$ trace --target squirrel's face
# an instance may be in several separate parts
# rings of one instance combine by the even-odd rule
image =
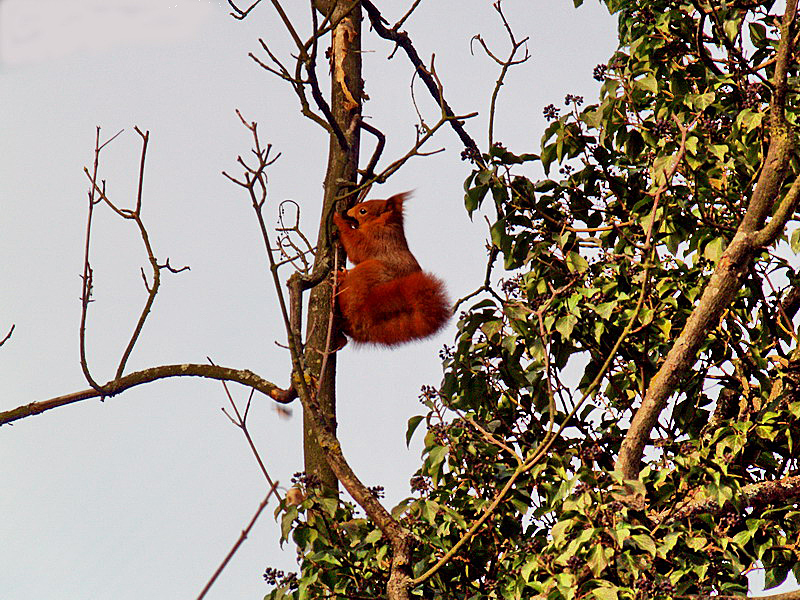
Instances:
[[[385,200],[370,200],[357,204],[347,211],[346,216],[352,220],[356,221],[360,227],[369,223],[373,223],[377,226],[382,225],[390,225],[402,227],[403,217],[403,204],[405,200],[410,195],[409,191],[404,193],[397,194]]]
[[[371,200],[357,204],[346,212],[347,216],[357,221],[360,226],[377,218],[387,211],[386,200]]]

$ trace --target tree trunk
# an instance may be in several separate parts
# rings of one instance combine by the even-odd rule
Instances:
[[[357,179],[360,132],[358,122],[360,118],[362,91],[360,40],[361,24],[361,8],[357,6],[344,16],[350,6],[348,2],[316,2],[316,6],[324,15],[332,12],[331,22],[338,22],[332,36],[331,49],[331,112],[346,142],[346,147],[334,133],[330,134],[328,163],[324,184],[324,198],[318,237],[315,267],[325,262],[343,269],[346,257],[331,235],[331,215],[334,210],[341,210],[346,202],[338,199],[355,187]],[[305,362],[307,372],[317,381],[318,403],[333,434],[336,430],[335,389],[336,353],[330,354],[325,361],[331,309],[333,305],[333,287],[330,278],[311,290],[309,300]],[[314,434],[310,415],[304,410],[304,456],[306,473],[315,475],[323,485],[334,488],[339,484],[328,464]],[[331,339],[335,339],[339,324],[334,321]]]

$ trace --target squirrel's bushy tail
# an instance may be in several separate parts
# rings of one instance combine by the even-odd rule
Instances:
[[[339,304],[344,320],[343,331],[357,343],[374,343],[392,346],[427,337],[435,333],[445,325],[451,314],[449,304],[442,282],[433,275],[420,271],[373,286],[363,294],[349,294],[347,289],[343,290],[339,298]]]

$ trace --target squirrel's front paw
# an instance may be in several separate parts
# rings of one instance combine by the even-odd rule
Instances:
[[[344,286],[345,281],[347,281],[347,269],[340,269],[334,272],[333,277],[333,293],[337,294],[341,291]]]

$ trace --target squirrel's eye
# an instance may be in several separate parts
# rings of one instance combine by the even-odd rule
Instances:
[[[367,210],[365,208],[361,208],[359,211],[360,216],[361,215],[363,215],[367,214]]]

